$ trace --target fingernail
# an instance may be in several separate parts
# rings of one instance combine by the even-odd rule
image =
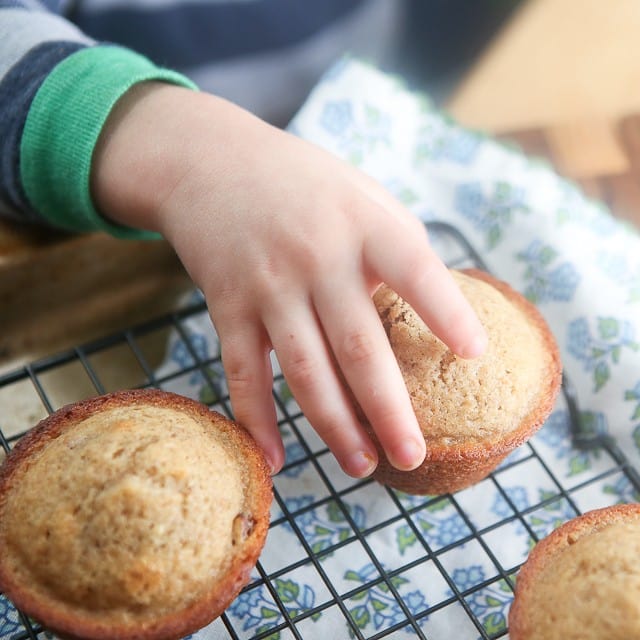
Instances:
[[[282,463],[278,464],[270,455],[265,454],[265,459],[267,463],[271,476],[275,475],[280,471],[282,467]]]
[[[359,451],[348,456],[343,463],[343,468],[348,475],[357,478],[363,478],[369,476],[375,469],[377,465],[377,457],[366,451]]]
[[[426,451],[424,441],[420,443],[412,439],[408,439],[401,442],[394,447],[393,457],[390,461],[396,469],[407,471],[412,470],[419,466],[424,460]]]
[[[481,356],[487,348],[488,342],[488,336],[483,330],[482,333],[478,334],[469,342],[464,345],[460,354],[463,358],[472,359]]]

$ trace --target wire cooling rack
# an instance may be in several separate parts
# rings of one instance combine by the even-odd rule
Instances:
[[[193,638],[272,639],[422,638],[432,640],[506,638],[508,613],[518,568],[535,542],[563,522],[591,508],[640,497],[640,477],[613,440],[599,426],[596,417],[580,411],[569,381],[565,378],[561,397],[547,424],[531,441],[514,452],[491,476],[474,487],[453,495],[425,497],[408,496],[370,481],[347,478],[305,420],[276,367],[274,395],[287,454],[286,466],[274,480],[275,498],[266,546],[249,584],[223,616]],[[197,389],[196,397],[224,413],[231,412],[218,350],[204,347],[202,335],[192,329],[209,321],[201,298],[174,313],[0,375],[0,443],[6,452],[38,419],[71,401],[121,388],[150,386],[168,389]],[[487,267],[459,231],[443,223],[428,223],[432,242],[451,267]],[[0,596],[0,640],[53,637]],[[167,367],[164,347],[171,343],[173,356]],[[158,366],[158,349],[165,355]]]

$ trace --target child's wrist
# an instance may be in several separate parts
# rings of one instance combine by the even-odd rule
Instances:
[[[20,173],[25,192],[32,205],[43,217],[56,226],[78,231],[104,230],[117,235],[142,235],[134,230],[115,225],[101,216],[95,208],[90,189],[90,177],[95,145],[106,119],[119,99],[138,83],[154,80],[196,88],[186,78],[171,71],[159,68],[142,56],[123,48],[112,46],[96,46],[83,49],[71,55],[54,67],[36,94],[29,111],[22,136],[20,155]]]
[[[100,210],[116,223],[160,232],[170,237],[176,225],[184,225],[193,206],[200,206],[204,200],[219,201],[221,184],[225,185],[224,199],[228,202],[235,183],[242,184],[244,174],[251,174],[250,162],[261,153],[261,144],[254,144],[249,158],[239,159],[257,128],[268,127],[264,122],[228,101],[206,93],[195,92],[167,84],[150,82],[133,87],[118,103],[107,121],[96,147],[93,164],[91,186],[94,199]],[[240,162],[242,171],[236,174],[237,180],[228,181],[228,175]],[[216,217],[224,216],[226,207],[217,207]]]
[[[171,149],[167,141],[172,125],[163,106],[165,99],[158,96],[176,89],[162,83],[146,82],[133,86],[116,104],[105,124],[94,150],[90,186],[94,202],[103,215],[117,224],[154,231],[159,231],[157,216],[161,194],[166,185],[173,182],[175,174],[180,172],[178,149]]]

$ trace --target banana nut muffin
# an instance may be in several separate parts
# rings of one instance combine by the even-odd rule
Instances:
[[[477,314],[488,334],[488,347],[481,357],[469,360],[456,356],[430,330],[411,307],[385,284],[374,294],[374,301],[399,364],[419,423],[425,437],[427,453],[424,463],[414,471],[400,471],[391,466],[369,426],[368,430],[378,448],[380,463],[372,476],[384,484],[413,494],[438,494],[460,490],[486,477],[508,453],[528,439],[545,421],[552,409],[561,383],[561,365],[557,345],[546,323],[534,305],[505,283],[480,270],[452,271],[452,275]]]
[[[640,504],[626,504],[594,510],[565,523],[536,545],[517,577],[515,599],[509,612],[509,633],[511,640],[629,640],[640,636]]]
[[[89,639],[178,639],[192,632],[219,616],[246,583],[265,542],[272,496],[271,479],[263,455],[248,433],[227,418],[188,398],[159,390],[122,391],[69,405],[52,414],[21,439],[0,468],[0,589],[21,609],[63,637]]]

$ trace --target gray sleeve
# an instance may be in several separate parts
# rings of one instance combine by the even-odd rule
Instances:
[[[50,71],[65,58],[81,48],[95,43],[67,20],[47,10],[45,6],[35,0],[15,1],[0,1],[0,217],[7,217],[32,222],[39,222],[39,216],[30,206],[24,193],[20,178],[20,143],[25,121],[33,98]]]

